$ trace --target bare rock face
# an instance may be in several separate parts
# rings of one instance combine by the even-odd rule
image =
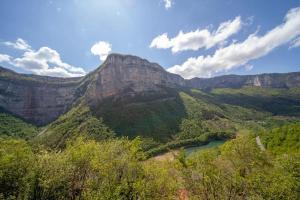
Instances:
[[[111,54],[103,64],[100,69],[95,72],[93,84],[89,86],[86,97],[87,97],[89,101],[95,102],[100,101],[108,97],[125,94],[129,95],[133,95],[137,93],[146,92],[154,92],[159,91],[166,87],[170,88],[179,87],[185,86],[185,80],[178,75],[172,74],[165,71],[162,67],[155,63],[151,63],[148,61],[135,56],[127,55]]]
[[[105,98],[124,94],[129,95],[134,95],[138,93],[156,92],[166,88],[184,86],[186,81],[180,76],[166,72],[162,67],[155,63],[151,63],[146,60],[135,56],[127,55],[111,54],[103,64],[96,70],[84,77],[80,78],[60,78],[41,76],[19,74],[7,69],[0,68],[0,108],[5,110],[28,121],[38,125],[44,125],[56,119],[62,114],[68,111],[72,106],[80,97],[84,97],[90,102],[99,102]]]
[[[19,74],[7,69],[0,67],[0,108],[33,123],[37,125],[44,125],[51,122],[70,109],[72,105],[82,99],[92,103],[99,103],[106,98],[122,96],[123,98],[134,96],[141,93],[144,94],[163,92],[170,88],[174,88],[179,89],[183,87],[203,89],[220,88],[238,88],[246,86],[285,88],[296,87],[300,87],[300,72],[281,74],[269,74],[238,76],[236,75],[230,75],[211,78],[195,78],[187,81],[178,75],[169,73],[157,64],[135,56],[129,55],[111,54],[103,64],[96,70],[81,78],[60,78],[41,76]]]
[[[76,98],[77,79],[69,79],[45,77],[22,75],[6,70],[5,72],[3,68],[0,71],[0,107],[7,111],[28,121],[38,125],[43,125],[55,120],[58,116],[67,111]]]

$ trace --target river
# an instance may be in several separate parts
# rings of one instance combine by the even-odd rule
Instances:
[[[184,149],[187,155],[187,156],[194,152],[199,151],[206,149],[207,149],[219,146],[225,143],[225,141],[219,140],[215,140],[217,141],[212,141],[206,145],[197,146],[193,147],[189,147]]]
[[[197,146],[184,148],[185,151],[187,156],[188,156],[194,152],[195,152],[207,149],[216,147],[221,145],[225,143],[225,141],[217,140],[216,141],[212,141],[206,145]],[[169,160],[170,161],[174,160],[175,156],[178,155],[179,151],[179,149],[175,149],[166,153],[153,157],[153,159],[161,161]]]

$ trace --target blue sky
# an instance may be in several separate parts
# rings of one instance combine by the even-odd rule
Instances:
[[[54,76],[78,76],[83,75],[98,67],[103,61],[108,53],[112,52],[136,55],[158,63],[171,72],[180,74],[186,78],[199,77],[208,77],[226,74],[252,74],[270,72],[283,72],[300,71],[300,0],[254,0],[248,1],[234,0],[73,0],[1,0],[0,5],[0,65],[24,73],[31,73]]]

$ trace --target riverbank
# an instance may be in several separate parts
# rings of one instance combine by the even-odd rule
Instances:
[[[149,150],[145,152],[147,157],[148,158],[149,158],[163,154],[168,152],[171,150],[179,149],[183,147],[184,148],[190,147],[203,146],[208,144],[213,141],[225,141],[229,139],[235,138],[236,135],[234,134],[223,132],[217,132],[215,133],[206,133],[196,138],[183,140],[173,141],[156,147]]]
[[[216,141],[212,141],[205,145],[203,145],[188,147],[184,148],[184,150],[187,156],[191,155],[192,153],[207,149],[212,148],[214,148],[220,146],[226,142],[225,140],[214,140]],[[179,154],[180,150],[181,149],[173,149],[175,150],[170,150],[170,151],[153,157],[152,159],[154,159],[158,161],[173,161],[178,154]]]

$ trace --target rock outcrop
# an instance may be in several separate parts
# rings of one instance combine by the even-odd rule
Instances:
[[[0,107],[5,110],[11,113],[37,125],[44,125],[56,119],[60,115],[68,110],[76,98],[76,89],[80,80],[75,78],[71,79],[26,75],[22,75],[3,68],[0,69]]]
[[[152,63],[144,59],[134,56],[128,55],[126,56],[118,54],[110,54],[106,60],[100,68],[94,72],[94,79],[88,89],[86,97],[87,97],[89,101],[100,101],[105,98],[114,96],[119,95],[133,95],[137,93],[154,92],[161,90],[166,87],[169,88],[184,87],[186,83],[182,77],[178,75],[169,73],[156,63]]]
[[[300,87],[300,73],[272,74],[250,75],[245,76],[229,75],[211,78],[195,78],[187,81],[178,75],[169,73],[159,65],[138,57],[129,55],[111,54],[100,67],[84,77],[78,78],[59,78],[43,76],[19,74],[7,69],[0,67],[0,108],[37,125],[44,125],[54,120],[62,114],[69,110],[73,104],[83,97],[89,102],[99,103],[106,98],[121,95],[134,96],[135,94],[157,92],[162,91],[167,88],[179,88],[186,87],[202,89],[220,88],[237,88],[247,86],[285,88],[296,87]]]

